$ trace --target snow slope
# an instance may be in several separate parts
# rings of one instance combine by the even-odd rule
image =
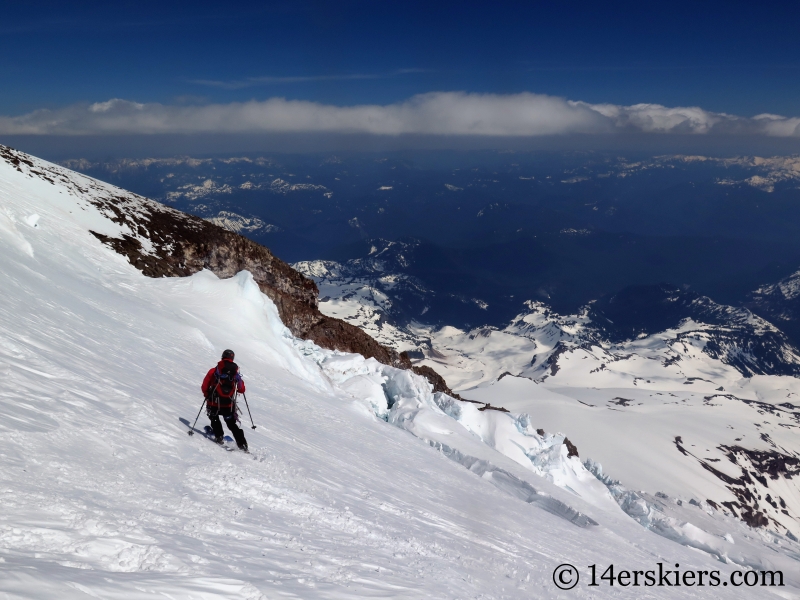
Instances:
[[[784,536],[755,532],[701,505],[664,506],[686,537],[678,543],[644,528],[620,509],[605,484],[568,453],[560,435],[538,433],[524,416],[486,410],[433,393],[423,378],[355,356],[326,351],[292,337],[247,272],[223,281],[205,270],[189,278],[148,279],[89,233],[89,229],[114,237],[122,229],[86,200],[87,189],[104,185],[63,170],[64,181],[38,176],[39,160],[29,166],[0,161],[0,319],[0,446],[3,510],[0,514],[0,597],[9,598],[443,598],[521,598],[561,596],[551,581],[553,569],[565,561],[579,566],[585,578],[588,564],[650,570],[659,562],[700,570],[720,570],[723,580],[736,568],[783,569],[787,587],[747,590],[747,597],[800,597],[796,564],[800,546]],[[200,406],[199,381],[225,347],[234,347],[248,385],[248,398],[258,429],[246,429],[253,454],[226,452],[186,429]],[[586,587],[585,581],[569,593],[579,597],[741,597],[734,588],[680,587],[665,589]],[[688,526],[689,517],[706,527]]]

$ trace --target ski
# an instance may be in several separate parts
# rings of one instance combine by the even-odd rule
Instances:
[[[229,452],[233,452],[238,450],[225,444],[216,444],[215,437],[216,437],[211,426],[209,425],[205,425],[203,431],[204,437],[205,437],[217,445],[223,448]],[[250,454],[249,449],[238,449],[247,454]]]
[[[217,444],[215,440],[215,435],[211,426],[209,425],[205,425],[203,431],[204,435],[208,440],[224,449],[229,452],[233,452],[235,450],[225,444]]]

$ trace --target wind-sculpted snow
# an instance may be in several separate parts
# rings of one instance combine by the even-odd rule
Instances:
[[[575,510],[567,504],[545,493],[537,491],[531,484],[501,469],[494,467],[491,463],[464,455],[459,451],[439,442],[431,442],[431,446],[441,451],[444,455],[458,463],[482,478],[488,480],[499,489],[527,503],[534,504],[547,511],[565,519],[579,527],[585,527],[598,526],[597,522]]]
[[[310,350],[327,375],[358,398],[378,417],[405,429],[426,440],[445,455],[513,496],[537,505],[582,527],[597,525],[594,521],[568,505],[536,490],[533,486],[486,461],[486,449],[476,445],[476,439],[544,478],[575,494],[590,504],[609,510],[614,500],[625,513],[645,528],[676,542],[712,554],[722,561],[748,565],[752,568],[767,568],[758,545],[732,550],[731,533],[717,534],[721,527],[707,516],[678,514],[674,506],[683,506],[683,500],[668,502],[670,496],[629,490],[619,482],[604,474],[601,465],[588,458],[583,465],[577,457],[570,457],[564,436],[533,429],[529,415],[479,409],[476,404],[429,392],[425,381],[412,374],[354,356],[319,356],[318,351]],[[754,514],[746,502],[727,502],[723,507],[712,500],[685,500],[710,516],[723,520],[725,516]],[[752,498],[768,496],[770,490],[766,486],[751,490],[746,487],[740,488]],[[746,528],[728,523],[727,531],[732,531],[747,540]],[[788,537],[796,541],[794,522],[784,520],[782,528],[789,526]],[[777,561],[786,569],[794,568],[791,554]],[[790,479],[797,470],[798,460],[790,457]],[[457,422],[462,428],[454,427],[441,413]],[[472,434],[477,439],[464,438],[463,429]],[[778,481],[782,473],[774,472],[771,479]],[[766,532],[766,539],[780,539]],[[768,518],[764,522],[751,525],[770,525]],[[753,481],[744,470],[746,481]],[[787,508],[786,502],[781,498],[782,507]],[[788,490],[783,494],[796,495]]]

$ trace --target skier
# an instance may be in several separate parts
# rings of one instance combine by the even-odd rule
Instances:
[[[233,351],[228,349],[223,352],[221,359],[216,366],[209,370],[203,381],[201,388],[206,400],[206,409],[215,437],[215,443],[223,444],[223,428],[219,417],[224,419],[240,450],[248,451],[248,446],[244,434],[237,424],[236,393],[245,393],[245,384],[239,372],[238,366],[233,362],[235,355]]]

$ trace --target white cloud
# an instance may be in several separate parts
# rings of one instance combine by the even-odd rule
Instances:
[[[708,133],[714,126],[727,121],[740,120],[736,117],[722,113],[714,113],[706,111],[698,107],[679,107],[671,108],[656,104],[638,104],[630,106],[623,106],[608,104],[591,105],[577,102],[576,103],[590,108],[611,119],[617,128],[646,132],[699,133]]]
[[[639,104],[628,106],[570,101],[557,97],[528,93],[505,95],[456,92],[436,92],[414,96],[406,101],[387,105],[334,106],[312,102],[274,98],[262,101],[197,106],[144,104],[118,99],[87,105],[75,105],[56,110],[40,110],[20,116],[0,117],[0,134],[96,135],[101,134],[276,133],[300,132],[323,133],[356,133],[386,135],[487,136],[513,137],[624,132],[709,134],[716,133],[745,133],[770,136],[800,136],[800,119],[766,114],[749,118],[707,111],[698,107],[667,107],[655,104]]]
[[[788,118],[777,115],[767,114],[761,114],[752,118],[761,126],[767,135],[779,137],[796,137],[800,136],[800,117]]]

